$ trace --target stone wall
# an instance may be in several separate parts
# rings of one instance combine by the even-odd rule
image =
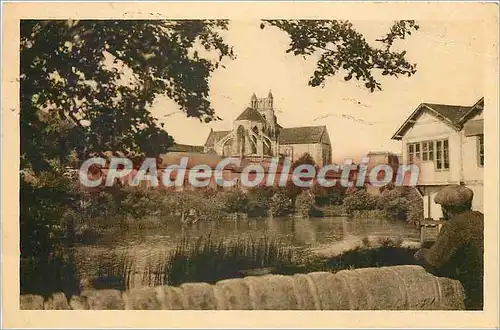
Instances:
[[[20,303],[21,309],[41,309],[144,310],[173,310],[177,309],[204,310],[455,310],[464,309],[463,300],[463,289],[458,281],[433,276],[418,266],[394,266],[340,271],[336,273],[320,272],[305,274],[296,274],[292,276],[272,275],[223,280],[211,285],[204,283],[187,283],[177,287],[147,287],[124,292],[113,290],[94,290],[82,292],[80,296],[67,300],[63,293],[58,293],[45,300],[41,296],[29,295],[21,296]]]

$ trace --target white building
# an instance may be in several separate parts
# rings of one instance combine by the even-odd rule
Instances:
[[[438,191],[446,185],[457,184],[463,184],[474,191],[473,209],[483,212],[483,177],[484,155],[484,126],[483,117],[484,97],[471,106],[462,106],[422,103],[417,108],[391,138],[402,141],[403,156],[401,164],[416,164],[421,168],[417,188],[422,196],[424,204],[424,217],[436,220],[442,218],[441,206],[434,204],[434,198]]]

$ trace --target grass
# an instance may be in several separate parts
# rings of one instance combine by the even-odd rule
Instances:
[[[143,274],[143,285],[171,285],[176,286],[186,282],[201,282],[214,283],[220,280],[230,278],[240,278],[244,276],[246,271],[250,270],[268,268],[272,270],[292,265],[296,261],[297,255],[292,247],[286,246],[276,239],[265,236],[257,238],[249,236],[244,239],[226,241],[222,239],[214,240],[210,235],[193,240],[183,239],[172,253],[155,262],[150,260]]]
[[[169,285],[176,286],[188,282],[199,282],[214,283],[221,280],[231,278],[241,278],[247,275],[272,273],[287,275],[320,271],[336,271],[347,269],[415,264],[413,256],[416,250],[402,247],[399,239],[380,238],[375,246],[363,239],[364,245],[331,258],[323,259],[314,256],[301,254],[296,250],[266,236],[255,239],[250,237],[235,241],[226,242],[222,240],[213,240],[209,236],[192,241],[185,239],[180,243],[172,254],[163,256],[160,260],[150,260],[143,274],[143,285],[155,286],[162,285]],[[258,269],[263,271],[247,272]]]
[[[99,259],[97,266],[97,277],[90,283],[90,286],[97,289],[104,288],[111,288],[124,291],[130,289],[131,285],[132,277],[134,273],[134,263],[132,257],[125,253],[118,254],[113,252],[111,255],[105,256]]]

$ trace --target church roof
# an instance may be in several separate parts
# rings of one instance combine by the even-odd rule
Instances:
[[[190,145],[174,143],[168,150],[170,152],[185,152],[202,153],[204,149],[204,147],[202,146]]]
[[[326,131],[326,126],[306,126],[302,127],[282,128],[279,131],[279,144],[297,144],[318,143],[322,140],[323,135]]]
[[[220,140],[229,134],[231,131],[227,130],[229,131],[211,131],[205,143],[205,146],[213,146],[215,143],[215,141],[219,141]]]
[[[236,121],[240,120],[244,120],[257,121],[266,122],[264,118],[262,116],[257,110],[250,107],[247,107],[236,119]]]
[[[323,136],[327,131],[326,126],[307,126],[303,127],[299,127],[285,128],[279,127],[279,144],[300,144],[317,143],[321,142]],[[213,146],[215,142],[220,140],[232,132],[230,131],[211,131],[204,146]]]

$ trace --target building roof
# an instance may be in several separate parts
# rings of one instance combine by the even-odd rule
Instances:
[[[484,97],[471,106],[449,105],[444,104],[424,103],[420,104],[403,124],[390,139],[400,140],[415,123],[421,115],[425,112],[429,113],[433,115],[456,130],[461,130],[465,122],[470,119],[472,114],[482,111],[484,104]]]
[[[263,117],[256,109],[249,107],[248,106],[236,119],[236,121],[242,120],[257,121],[266,122],[266,121]]]
[[[228,135],[228,134],[232,132],[228,130],[229,131],[211,131],[205,143],[205,146],[212,146],[214,145],[216,141],[218,141]]]
[[[322,139],[322,138],[326,131],[326,126],[306,126],[302,127],[282,128],[279,129],[279,144],[296,144],[319,143]]]
[[[169,148],[168,151],[171,152],[186,152],[201,153],[204,151],[204,147],[202,146],[188,145],[184,144],[180,144],[174,143],[174,145]]]
[[[393,155],[397,156],[398,154],[396,152],[390,151],[371,151],[367,153],[367,156],[374,155]]]
[[[463,115],[459,122],[463,125],[464,124],[470,119],[472,118],[483,111],[484,107],[484,97],[481,97],[470,109],[468,112]]]
[[[471,106],[444,105],[442,104],[423,103],[423,105],[429,108],[440,115],[445,119],[449,120],[452,124],[457,125],[462,117],[470,110]]]
[[[327,132],[326,126],[307,126],[303,127],[283,128],[279,125],[279,144],[299,144],[318,143],[322,140],[323,134]],[[215,142],[220,140],[232,132],[230,131],[211,131],[206,141],[205,145],[209,147],[213,146]]]
[[[163,154],[160,156],[162,161],[161,167],[166,167],[170,165],[178,165],[183,157],[188,157],[187,168],[191,168],[197,165],[201,164],[211,166],[209,167],[215,168],[217,165],[223,158],[220,156],[212,154],[205,154],[186,152],[180,152],[182,153],[168,154]]]

